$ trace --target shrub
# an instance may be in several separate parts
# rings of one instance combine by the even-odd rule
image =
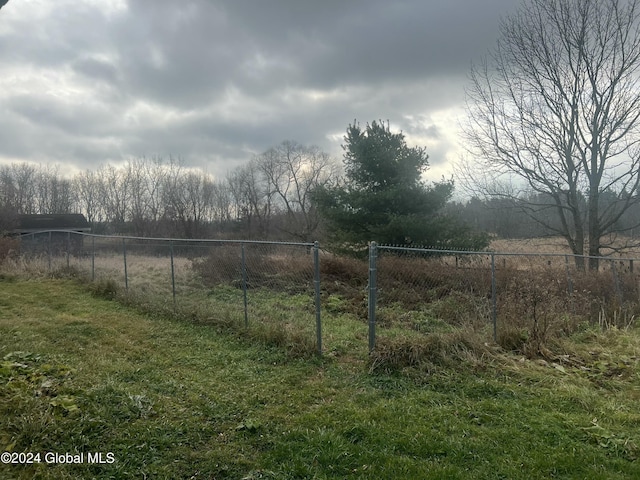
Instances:
[[[251,289],[266,287],[271,289],[293,293],[304,291],[311,291],[313,279],[313,261],[309,252],[298,247],[290,248],[268,245],[246,245],[245,250],[245,271],[247,287]],[[202,278],[207,285],[212,286],[223,284],[229,284],[241,289],[243,285],[242,253],[239,245],[222,245],[210,248],[208,255],[204,258],[192,260],[192,267]]]
[[[118,293],[118,286],[115,280],[106,278],[107,279],[101,279],[88,284],[88,287],[90,291],[94,296],[107,299],[112,300],[116,298]]]
[[[17,258],[20,254],[20,239],[14,237],[0,236],[0,266],[6,259],[13,258]]]

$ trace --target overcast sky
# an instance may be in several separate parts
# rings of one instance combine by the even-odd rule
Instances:
[[[432,180],[451,173],[450,160],[457,158],[456,120],[463,112],[464,90],[471,61],[479,59],[496,42],[499,18],[516,6],[513,0],[11,0],[0,11],[0,163],[20,161],[69,165],[68,173],[141,156],[179,157],[189,166],[200,167],[219,177],[256,154],[287,140],[318,146],[341,159],[341,145],[347,125],[355,119],[362,124],[378,119],[389,120],[393,128],[404,131],[410,144],[428,147]]]

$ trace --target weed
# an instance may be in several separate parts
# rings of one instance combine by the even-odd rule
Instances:
[[[500,345],[505,350],[510,352],[523,354],[525,352],[528,341],[528,334],[527,330],[515,328],[511,327],[512,328],[503,328],[498,331],[496,340],[498,345]]]
[[[52,270],[49,275],[52,278],[62,279],[66,278],[70,278],[77,279],[82,281],[86,281],[86,272],[85,272],[77,266],[73,265],[68,266],[59,266]]]
[[[3,282],[13,282],[17,281],[18,277],[17,274],[5,272],[0,272],[0,281]]]
[[[89,283],[88,286],[89,291],[95,296],[109,300],[113,300],[117,297],[119,290],[117,283],[112,279],[110,278],[100,279],[100,280]]]
[[[238,245],[219,245],[209,249],[209,255],[204,258],[192,260],[192,266],[194,271],[199,274],[207,285],[231,284],[239,288],[245,287],[252,289],[265,287],[290,293],[297,293],[309,290],[313,277],[313,261],[306,249],[283,246],[279,248],[274,245],[245,245],[244,250]],[[242,260],[244,254],[244,269]]]
[[[628,437],[621,437],[603,427],[599,424],[597,419],[593,419],[592,424],[588,427],[582,429],[585,433],[588,441],[593,442],[600,447],[610,451],[613,456],[619,456],[631,461],[635,461],[638,457],[640,451],[632,438]]]
[[[384,372],[388,373],[401,371],[410,366],[429,373],[440,367],[453,368],[466,364],[468,359],[473,358],[478,359],[488,354],[489,350],[476,335],[461,331],[445,333],[434,333],[420,338],[410,337],[402,337],[394,339],[380,339],[370,356],[370,372]]]
[[[288,328],[278,325],[271,324],[267,322],[260,322],[246,330],[241,331],[251,340],[259,342],[265,345],[277,347],[286,351],[288,355],[294,358],[303,358],[312,356],[317,351],[317,347],[311,336],[300,331],[291,326]]]
[[[601,306],[598,316],[598,324],[602,330],[614,329],[618,329],[628,330],[634,326],[638,312],[638,305],[628,304],[611,308],[607,310],[605,306]]]

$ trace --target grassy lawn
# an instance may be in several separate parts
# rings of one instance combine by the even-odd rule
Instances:
[[[94,297],[84,287],[70,280],[25,280],[6,278],[0,281],[0,451],[41,453],[41,462],[27,465],[0,465],[0,478],[33,479],[109,478],[212,479],[367,478],[520,479],[544,478],[607,479],[640,478],[639,446],[640,438],[640,342],[638,332],[582,330],[566,341],[574,342],[565,362],[529,360],[507,354],[426,370],[417,368],[391,373],[371,369],[363,347],[358,354],[296,358],[280,347],[269,347],[227,330],[139,313],[117,302]],[[46,463],[44,453],[85,454],[83,464]],[[100,452],[107,463],[87,464],[87,454]]]

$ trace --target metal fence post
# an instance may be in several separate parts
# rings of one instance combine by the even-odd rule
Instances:
[[[176,295],[175,280],[174,257],[174,246],[172,241],[170,241],[170,257],[171,271],[172,293],[174,312],[175,314],[176,306]]]
[[[372,241],[369,246],[369,287],[368,304],[369,338],[369,352],[371,353],[375,347],[376,304],[377,284],[377,247],[376,242]]]
[[[245,245],[243,242],[241,245],[241,252],[242,274],[243,301],[244,305],[244,315],[245,327],[248,327],[248,311],[247,288],[247,271],[246,266]]]
[[[70,239],[71,233],[69,230],[67,233],[67,253],[66,251],[67,268],[70,268],[70,249],[71,241]]]
[[[92,281],[96,280],[95,279],[95,236],[92,236],[92,250],[91,265],[92,277]]]
[[[494,342],[497,342],[497,302],[496,293],[497,289],[496,282],[495,256],[493,252],[491,255],[491,272],[492,276],[491,280],[492,296],[492,312],[493,330],[493,334]]]
[[[122,240],[123,252],[124,269],[125,289],[129,290],[128,289],[128,278],[127,265],[126,244],[125,238],[123,236]]]
[[[314,278],[315,300],[316,324],[316,334],[317,350],[319,355],[322,355],[322,332],[321,315],[320,292],[320,278],[319,255],[319,242],[315,240],[313,254],[314,262]]]
[[[50,230],[48,233],[48,270],[51,271],[52,265],[52,233]]]

